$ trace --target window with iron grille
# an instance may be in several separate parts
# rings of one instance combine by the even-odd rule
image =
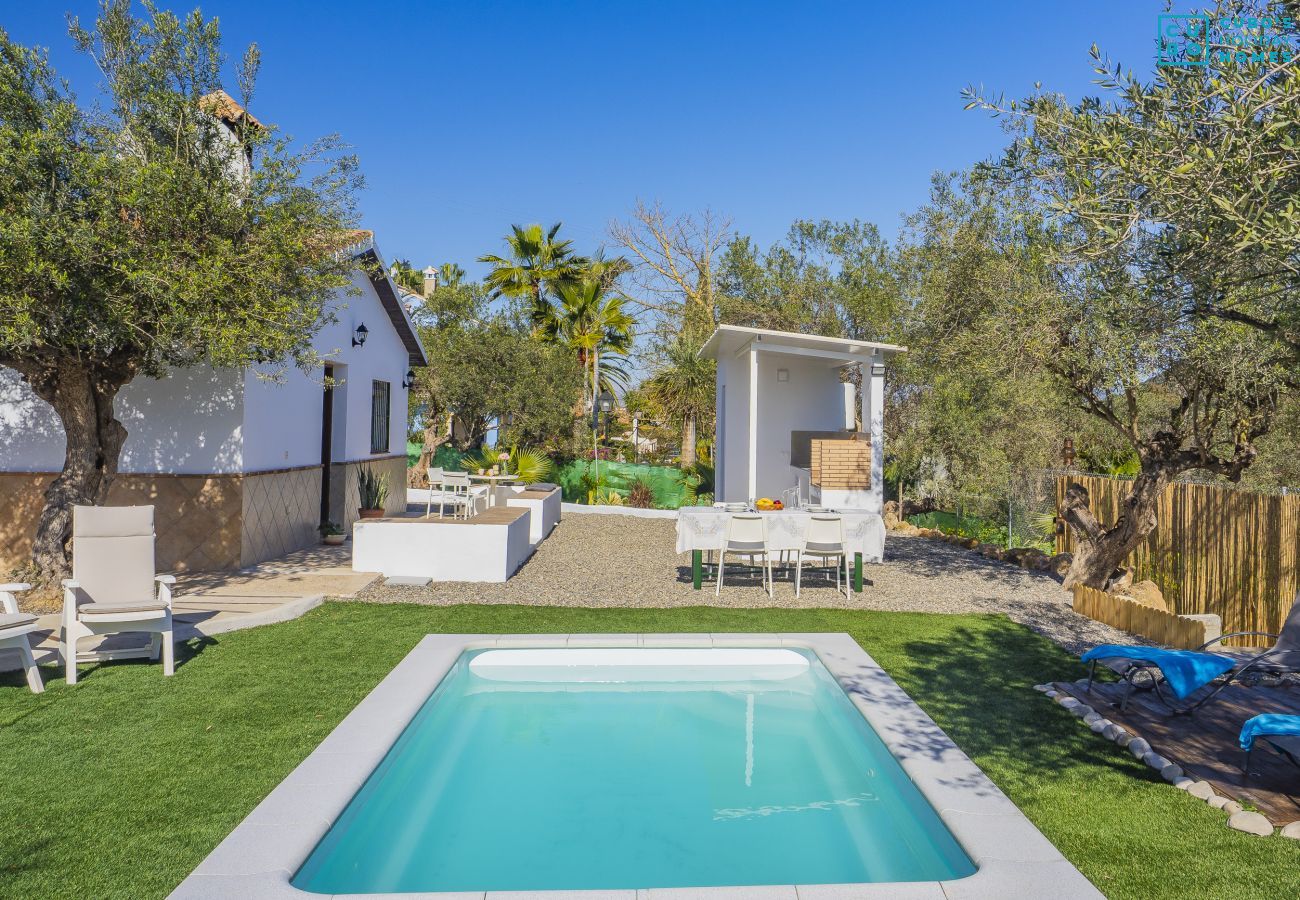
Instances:
[[[376,380],[372,382],[371,439],[371,453],[384,453],[389,451],[390,441],[390,408],[391,386],[389,382]]]

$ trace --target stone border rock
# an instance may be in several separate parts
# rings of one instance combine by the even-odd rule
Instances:
[[[1270,836],[1275,832],[1272,824],[1262,813],[1246,810],[1236,800],[1217,794],[1210,782],[1189,777],[1179,765],[1155,752],[1147,741],[1101,715],[1096,710],[1064,691],[1058,691],[1053,683],[1034,685],[1034,688],[1083,721],[1091,730],[1120,747],[1157,772],[1174,787],[1228,814],[1227,826],[1239,831],[1260,836]],[[1280,832],[1283,837],[1300,839],[1300,820],[1284,826]]]

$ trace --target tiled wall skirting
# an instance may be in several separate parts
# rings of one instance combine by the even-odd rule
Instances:
[[[119,474],[114,480],[108,499],[110,505],[154,504],[157,538],[157,567],[163,572],[217,571],[244,567],[317,543],[320,512],[321,471],[319,466],[242,475],[161,475]],[[0,473],[0,573],[24,564],[30,556],[31,542],[43,503],[43,493],[55,475],[48,473]],[[405,507],[405,456],[372,461],[335,464],[331,478],[331,518],[348,527],[357,517],[356,485],[358,468],[365,463],[389,474],[392,491],[386,511],[399,514]]]

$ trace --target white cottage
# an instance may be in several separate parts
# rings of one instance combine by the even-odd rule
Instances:
[[[268,371],[221,369],[204,366],[178,370],[159,380],[139,377],[119,393],[115,411],[129,432],[109,497],[109,504],[151,503],[156,507],[158,565],[162,571],[216,570],[250,565],[318,542],[318,527],[329,520],[348,527],[357,514],[356,475],[363,464],[386,472],[390,480],[389,512],[404,511],[408,372],[427,362],[414,327],[368,231],[350,251],[357,262],[351,290],[339,290],[331,306],[337,321],[321,327],[312,344],[328,364],[310,374],[290,366],[279,380],[265,378]],[[56,415],[13,370],[0,367],[0,542],[0,570],[22,563],[28,556],[45,489],[63,464],[64,432]],[[324,388],[327,373],[338,385]]]
[[[805,500],[838,508],[880,512],[883,505],[883,420],[885,368],[890,357],[907,349],[893,345],[721,324],[703,346],[699,355],[717,360],[716,401],[715,496],[720,501],[745,501],[765,497],[780,499],[783,493],[797,486]],[[861,397],[855,396],[855,386],[840,376],[847,366],[861,368]]]

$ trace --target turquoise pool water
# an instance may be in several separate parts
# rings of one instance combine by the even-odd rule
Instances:
[[[513,658],[468,653],[461,657],[291,881],[299,889],[324,893],[579,889],[941,880],[971,875],[976,868],[814,654],[780,649],[773,665],[736,666],[683,664],[554,666],[534,664],[562,651],[533,650]]]

